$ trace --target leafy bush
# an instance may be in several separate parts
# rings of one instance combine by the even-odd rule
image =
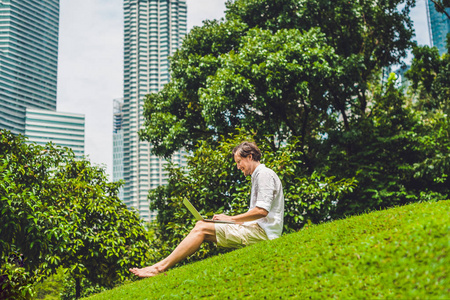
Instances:
[[[33,287],[33,283],[26,271],[23,265],[22,259],[15,256],[16,255],[12,255],[0,265],[0,299],[28,299],[32,297],[34,293]]]
[[[148,245],[149,234],[142,225],[137,213],[129,210],[118,197],[119,183],[108,183],[104,169],[92,165],[86,159],[77,160],[69,149],[56,147],[50,143],[45,146],[27,144],[24,138],[2,130],[0,136],[0,264],[2,293],[20,293],[21,297],[27,297],[33,294],[30,282],[39,282],[56,271],[61,266],[67,269],[77,283],[77,297],[81,292],[80,282],[84,277],[94,284],[111,287],[129,276],[128,268],[146,262],[149,256]],[[20,257],[20,265],[17,265],[17,257]]]

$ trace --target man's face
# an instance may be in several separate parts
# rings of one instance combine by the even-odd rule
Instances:
[[[252,156],[250,155],[246,157],[242,157],[237,153],[236,154],[235,152],[234,159],[237,165],[237,168],[241,170],[244,174],[244,176],[247,176],[252,174],[254,165],[253,163]]]

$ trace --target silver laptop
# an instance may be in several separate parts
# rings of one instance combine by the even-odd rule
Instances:
[[[187,198],[184,198],[183,201],[184,204],[188,209],[194,216],[196,220],[200,221],[201,220],[208,222],[220,223],[235,224],[235,222],[231,221],[225,221],[208,219],[204,219],[197,210],[190,202]]]

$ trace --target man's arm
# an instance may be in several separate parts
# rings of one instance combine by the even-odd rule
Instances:
[[[213,220],[233,221],[236,223],[240,223],[252,221],[262,218],[267,216],[268,212],[268,211],[262,208],[258,207],[255,207],[249,211],[245,213],[233,216],[228,216],[224,214],[214,215]]]

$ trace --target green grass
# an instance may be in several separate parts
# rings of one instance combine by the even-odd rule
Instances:
[[[339,299],[356,298],[360,299],[389,298],[414,299],[450,299],[450,284],[447,271],[450,265],[448,252],[449,246],[449,201],[438,201],[409,205],[362,215],[310,227],[297,233],[286,235],[276,240],[264,242],[199,262],[170,270],[166,274],[129,283],[103,293],[92,296],[88,299],[184,299],[197,298],[220,299],[264,298],[271,299],[281,298],[318,299],[335,298]]]

